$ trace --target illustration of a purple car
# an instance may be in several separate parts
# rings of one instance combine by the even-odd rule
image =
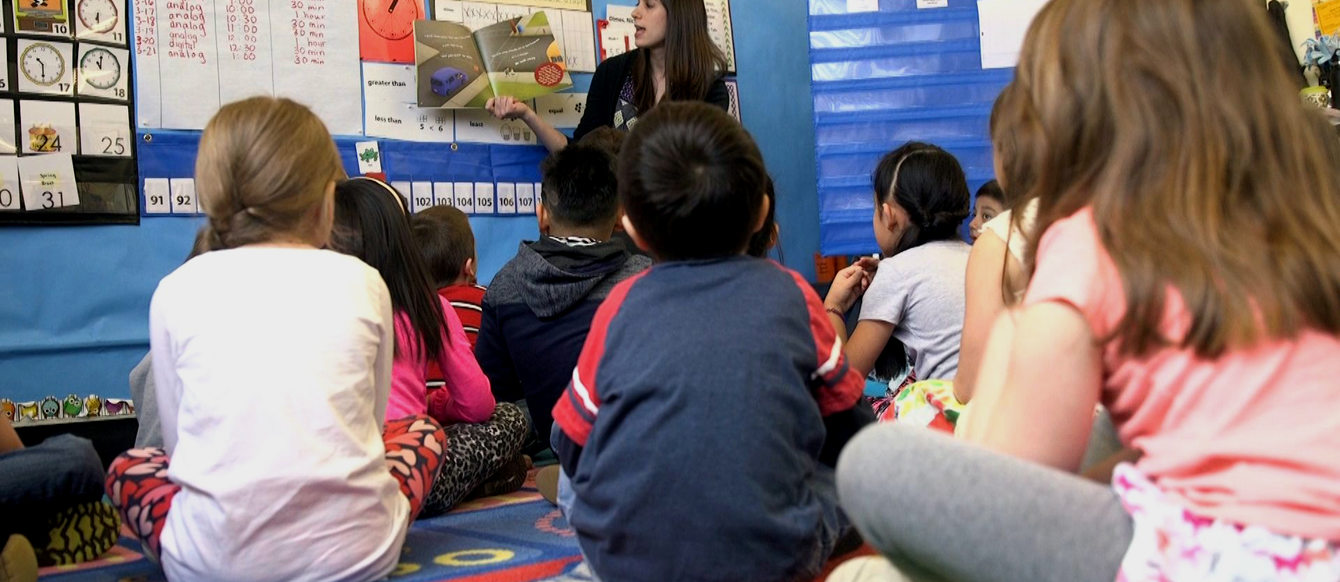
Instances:
[[[465,73],[453,67],[444,67],[437,70],[431,77],[431,88],[432,92],[443,97],[449,97],[464,87],[467,82],[467,77]]]

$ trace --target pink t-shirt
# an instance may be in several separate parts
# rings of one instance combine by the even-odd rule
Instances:
[[[441,303],[446,326],[442,339],[443,349],[435,359],[445,381],[445,387],[428,392],[426,383],[430,359],[420,355],[419,342],[412,340],[416,335],[405,312],[396,312],[394,320],[396,346],[386,418],[390,420],[417,414],[426,414],[444,424],[460,422],[475,423],[486,421],[494,412],[495,402],[489,382],[476,361],[469,341],[455,311],[446,300],[435,294]]]
[[[1294,340],[1268,342],[1251,349],[1234,351],[1214,360],[1199,359],[1191,350],[1163,348],[1138,359],[1119,355],[1113,341],[1103,347],[1103,403],[1109,408],[1124,443],[1145,453],[1136,466],[1164,490],[1198,514],[1242,524],[1262,526],[1279,533],[1340,541],[1340,338],[1307,331]],[[1072,305],[1082,313],[1096,337],[1106,337],[1123,317],[1125,294],[1116,266],[1101,243],[1089,208],[1052,225],[1040,241],[1036,270],[1024,302],[1029,305],[1054,300]],[[1181,337],[1191,321],[1180,294],[1170,290],[1163,329],[1168,337]]]

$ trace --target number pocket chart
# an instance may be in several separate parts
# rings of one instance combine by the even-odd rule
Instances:
[[[0,224],[59,223],[136,223],[139,218],[134,135],[130,112],[134,106],[130,70],[128,0],[20,0],[3,4],[0,52],[8,65],[0,73]]]

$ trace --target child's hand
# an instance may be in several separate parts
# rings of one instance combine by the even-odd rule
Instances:
[[[878,266],[878,261],[870,257],[863,257],[856,263],[838,272],[834,279],[824,303],[826,308],[840,311],[844,313],[850,309],[857,299],[861,297],[873,279],[873,275]]]
[[[486,108],[495,118],[504,120],[521,119],[531,112],[529,106],[523,101],[518,100],[512,97],[503,96],[489,99],[486,103]]]

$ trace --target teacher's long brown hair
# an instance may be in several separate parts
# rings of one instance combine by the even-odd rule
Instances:
[[[726,71],[727,61],[720,49],[710,39],[703,0],[660,0],[667,14],[665,49],[666,100],[703,100],[717,79]],[[632,66],[634,101],[639,114],[645,113],[657,104],[649,51],[643,50]]]

